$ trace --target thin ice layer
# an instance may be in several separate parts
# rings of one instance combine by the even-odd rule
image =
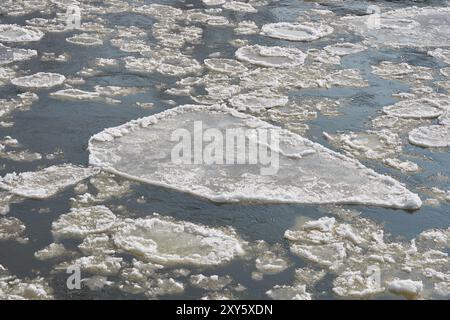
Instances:
[[[91,138],[89,144],[90,164],[101,167],[108,171],[143,182],[175,189],[219,202],[253,201],[279,203],[331,203],[364,204],[409,209],[418,209],[421,205],[421,201],[417,195],[410,192],[400,183],[388,176],[378,174],[355,160],[334,152],[293,133],[223,106],[210,106],[186,105],[152,116],[132,121],[121,126],[107,129]],[[184,129],[184,133],[192,134],[196,121],[202,122],[205,128],[216,128],[224,137],[226,129],[254,129],[263,130],[270,129],[272,134],[279,134],[279,148],[272,148],[272,152],[278,156],[268,165],[254,164],[229,165],[215,164],[175,164],[171,159],[172,151],[180,140],[171,141],[171,136],[175,130]],[[268,145],[263,143],[253,136],[246,137],[263,148]],[[229,156],[236,159],[235,149]]]

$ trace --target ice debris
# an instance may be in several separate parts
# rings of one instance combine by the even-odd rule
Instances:
[[[21,42],[33,42],[38,41],[42,39],[44,35],[44,33],[38,29],[34,27],[26,26],[28,27],[21,26],[14,24],[0,24],[0,42],[8,42],[12,43]]]

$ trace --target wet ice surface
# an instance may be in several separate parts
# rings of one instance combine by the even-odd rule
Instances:
[[[0,12],[0,299],[103,298],[301,299],[348,298],[448,299],[450,294],[449,251],[450,168],[449,156],[449,10],[446,2],[377,2],[382,11],[381,29],[369,29],[372,18],[365,11],[374,2],[224,1],[79,1],[83,14],[80,30],[68,30],[66,20],[67,1],[26,1],[6,0]],[[258,168],[175,168],[166,165],[170,130],[180,125],[190,129],[195,118],[222,129],[246,125],[243,116],[195,112],[122,131],[109,129],[185,104],[223,105],[294,133],[284,136],[298,145],[284,149],[280,173],[271,180],[257,174]],[[68,290],[66,268],[76,264],[82,269],[82,290]],[[371,274],[378,268],[381,272],[381,285],[373,284]],[[106,172],[89,166],[89,156],[95,157]],[[384,207],[418,208],[420,196],[422,206],[414,212]],[[336,207],[335,202],[356,204]]]

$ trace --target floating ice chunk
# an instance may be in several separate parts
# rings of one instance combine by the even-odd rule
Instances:
[[[255,22],[251,21],[240,21],[239,23],[238,21],[238,25],[234,30],[234,32],[237,34],[248,35],[253,34],[257,34],[259,31],[259,29]]]
[[[229,74],[238,74],[247,71],[247,69],[244,65],[237,61],[232,59],[226,59],[215,58],[211,59],[208,59],[204,60],[205,65],[210,69],[214,71]]]
[[[192,286],[206,290],[217,291],[223,290],[223,288],[230,284],[233,280],[228,276],[223,276],[223,277],[215,275],[210,276],[206,276],[202,274],[198,274],[196,275],[192,275],[190,278],[190,282]]]
[[[442,230],[438,229],[436,229],[426,230],[419,235],[417,241],[419,246],[420,245],[425,245],[425,243],[429,243],[429,247],[436,248],[450,248],[450,228]]]
[[[325,51],[333,55],[342,56],[358,53],[363,51],[367,49],[368,48],[360,44],[346,43],[337,43],[339,44],[329,45],[324,48]]]
[[[42,156],[38,153],[34,153],[27,150],[17,150],[22,147],[19,142],[15,139],[11,138],[10,136],[6,136],[4,140],[0,140],[0,158],[5,158],[14,161],[33,161],[42,159]]]
[[[9,271],[0,264],[0,300],[48,300],[53,299],[53,291],[46,281],[41,277],[30,280],[31,279],[19,279],[9,273]]]
[[[347,297],[367,298],[375,294],[381,293],[385,291],[385,288],[380,286],[380,284],[375,281],[371,281],[371,279],[360,271],[345,271],[336,278],[333,283],[333,292],[340,296]]]
[[[0,45],[0,66],[16,62],[22,61],[29,60],[32,58],[37,56],[37,52],[36,50],[24,49],[20,49],[7,47],[1,44]]]
[[[251,4],[243,2],[235,1],[227,1],[222,7],[229,10],[241,12],[256,13],[257,11],[258,10],[251,5]]]
[[[343,263],[343,261],[347,256],[345,247],[343,242],[338,242],[329,244],[317,245],[309,246],[311,245],[305,245],[293,244],[291,247],[291,252],[312,262],[324,267],[334,270],[338,269]]]
[[[69,213],[63,215],[56,221],[52,222],[52,232],[55,238],[62,239],[67,238],[78,239],[82,239],[89,235],[103,233],[111,229],[114,225],[116,221],[116,217],[106,206],[96,206],[92,207],[72,209]]]
[[[118,275],[122,268],[123,262],[123,258],[119,257],[115,257],[102,255],[96,256],[87,256],[78,258],[71,261],[65,262],[55,267],[55,270],[66,270],[70,266],[75,266],[79,267],[82,272],[90,273],[95,275],[106,276],[113,276]]]
[[[382,13],[380,16],[373,15],[355,16],[347,16],[342,18],[342,21],[349,26],[357,33],[366,37],[369,42],[378,46],[409,47],[446,47],[450,46],[450,32],[446,26],[450,23],[449,16],[450,8],[446,7],[424,7],[420,8],[413,6],[414,7],[403,8]],[[377,24],[380,28],[374,28]]]
[[[208,93],[207,97],[217,101],[218,100],[228,99],[237,94],[238,94],[241,89],[240,86],[236,85],[218,84],[211,84],[213,85],[208,85],[205,89]]]
[[[20,199],[14,195],[7,192],[4,192],[0,191],[0,216],[8,214],[10,210],[10,204],[14,203],[15,202],[20,202]]]
[[[435,125],[420,127],[411,131],[409,134],[409,141],[410,143],[421,147],[440,148],[450,147],[450,126]]]
[[[286,105],[288,102],[288,97],[284,96],[278,95],[269,91],[261,91],[259,92],[253,92],[242,94],[232,97],[229,101],[231,105],[239,111],[243,111],[247,110],[256,112],[262,110]]]
[[[336,222],[336,219],[332,217],[323,217],[319,219],[314,221],[309,221],[307,222],[302,226],[304,230],[318,230],[322,232],[327,232],[331,231],[334,226]]]
[[[353,69],[345,69],[343,70],[338,70],[331,73],[326,76],[324,80],[320,80],[318,82],[320,87],[331,87],[335,86],[340,87],[368,87],[368,82],[364,79],[363,79],[359,70]],[[324,83],[322,86],[321,82],[323,81]]]
[[[321,50],[313,48],[308,50],[308,55],[311,60],[320,64],[337,65],[341,65],[341,57],[337,55],[332,54],[324,50]]]
[[[388,290],[393,293],[396,294],[404,296],[408,298],[416,298],[419,296],[423,289],[423,285],[422,281],[414,281],[409,279],[405,280],[396,279],[389,283]]]
[[[10,173],[3,177],[0,177],[0,188],[7,190],[14,194],[28,198],[42,199],[50,197],[67,188],[74,185],[83,180],[97,173],[100,170],[93,168],[85,168],[76,166],[69,164],[63,164],[65,165],[52,166],[36,172]]]
[[[282,250],[281,246],[275,245],[271,247],[264,241],[258,241],[256,248],[258,252],[257,257],[255,260],[255,264],[256,268],[260,273],[265,274],[276,274],[281,272],[288,268],[289,263],[283,249]]]
[[[231,292],[226,290],[222,292],[209,292],[208,295],[201,297],[201,300],[235,300],[239,299]]]
[[[406,172],[416,172],[419,170],[419,166],[416,164],[410,161],[402,161],[398,159],[392,158],[387,158],[383,160],[384,163],[396,169]]]
[[[153,284],[152,282],[150,287],[145,293],[145,295],[151,298],[158,297],[156,296],[173,295],[180,294],[184,292],[184,286],[181,282],[177,281],[172,278],[167,278],[169,279],[156,279]]]
[[[78,247],[85,255],[101,255],[103,254],[112,255],[116,252],[112,241],[107,234],[90,234],[85,237],[83,241]]]
[[[64,245],[57,243],[51,243],[51,244],[44,248],[36,252],[35,252],[34,256],[39,260],[47,260],[66,256],[70,255],[70,253],[64,246]]]
[[[42,88],[44,89],[49,88],[63,84],[66,79],[65,76],[54,73],[50,73],[40,72],[33,75],[16,78],[11,80],[11,83],[18,87],[23,88]]]
[[[308,287],[313,287],[317,284],[316,283],[323,279],[327,273],[323,270],[316,270],[309,268],[300,268],[295,270],[295,281],[299,283],[307,286]]]
[[[106,286],[110,286],[114,284],[112,281],[108,281],[107,278],[108,277],[96,275],[91,277],[82,279],[82,283],[88,287],[91,291],[95,291],[103,289]]]
[[[90,202],[101,203],[106,201],[112,198],[116,198],[124,196],[130,193],[132,184],[130,181],[123,179],[118,179],[107,173],[102,172],[99,174],[94,176],[89,179],[90,184],[96,189],[97,193],[90,200]]]
[[[330,34],[334,31],[332,27],[326,25],[314,23],[307,23],[303,24],[283,22],[277,23],[272,23],[264,25],[261,30],[261,34],[274,38],[295,41],[311,41],[319,39],[326,36]]]
[[[281,286],[277,285],[270,290],[265,293],[270,297],[275,300],[311,300],[312,298],[311,294],[306,291],[306,285],[287,286],[285,285]]]
[[[97,92],[90,92],[77,89],[64,89],[51,93],[50,94],[51,97],[59,100],[76,101],[83,101],[81,100],[88,101],[109,101],[103,97]],[[118,102],[120,102],[116,100],[112,100]]]
[[[202,2],[206,5],[211,6],[215,6],[224,4],[227,1],[225,0],[202,0]]]
[[[18,219],[13,217],[8,218],[0,218],[0,241],[8,241],[12,240],[17,241],[23,243],[27,242],[29,240],[27,238],[23,238],[22,236],[26,229],[25,225]]]
[[[210,228],[200,225],[184,222],[171,221],[155,216],[155,217],[135,219],[126,219],[118,226],[118,230],[113,235],[114,244],[120,249],[148,261],[165,265],[184,265],[205,266],[220,265],[228,262],[244,253],[243,244],[236,236],[233,231],[226,232],[218,229]]]
[[[439,103],[429,99],[416,99],[414,100],[407,100],[398,102],[393,105],[387,106],[383,108],[383,112],[388,115],[403,118],[421,119],[436,118],[440,116],[444,112]]]
[[[433,71],[431,68],[419,66],[415,66],[405,63],[395,63],[388,61],[383,61],[377,66],[372,66],[372,73],[377,75],[384,79],[390,80],[394,80],[413,83],[419,81],[425,81],[433,79]]]
[[[438,118],[438,123],[441,125],[446,126],[450,126],[450,109],[446,110],[445,110],[442,115]]]
[[[434,291],[440,296],[446,297],[450,297],[450,282],[440,282],[435,284],[434,285]]]
[[[103,45],[103,41],[97,36],[85,33],[81,34],[75,35],[66,39],[67,42],[78,45],[85,46],[99,46]]]
[[[125,280],[126,285],[122,286],[120,290],[126,291],[129,289],[133,289],[132,287],[138,288],[138,291],[143,292],[146,285],[149,281],[149,278],[153,278],[157,276],[156,273],[159,270],[164,269],[163,265],[153,264],[148,262],[144,262],[139,260],[133,259],[132,262],[132,267],[128,268],[122,269],[120,274],[121,278]],[[131,286],[128,288],[126,287]]]
[[[8,84],[9,84],[10,80],[14,78],[16,76],[16,72],[14,69],[6,67],[0,67],[0,86],[2,86]]]
[[[306,56],[301,50],[293,48],[276,47],[278,46],[271,47],[256,45],[240,47],[235,54],[238,60],[265,67],[269,67],[288,68],[298,66],[304,63]]]
[[[183,14],[183,10],[168,5],[154,4],[149,4],[151,5],[146,5],[140,6],[133,8],[134,11],[138,13],[149,15],[159,20],[172,19],[177,18]]]
[[[186,105],[152,116],[133,121],[113,129],[126,132],[120,137],[115,137],[110,134],[113,130],[108,129],[92,137],[89,143],[90,163],[113,173],[144,182],[176,189],[215,201],[222,202],[251,201],[293,203],[337,203],[378,205],[397,208],[416,209],[422,205],[419,197],[409,191],[401,184],[390,177],[378,174],[354,160],[334,152],[291,132],[269,124],[249,115],[239,113],[232,109],[217,105],[211,106]],[[202,121],[206,127],[216,128],[222,132],[231,128],[275,130],[280,136],[280,147],[274,150],[279,154],[279,165],[276,175],[261,175],[262,165],[253,165],[247,164],[230,166],[198,164],[174,164],[171,160],[172,149],[178,144],[169,139],[174,130],[182,128],[191,133],[196,121]]]
[[[173,76],[183,76],[189,74],[194,74],[198,73],[202,70],[202,66],[194,59],[186,56],[180,55],[176,55],[170,56],[165,57],[161,60],[161,64],[155,69],[160,73],[165,74]]]
[[[450,50],[446,49],[438,48],[437,49],[430,51],[428,51],[428,55],[439,59],[448,64],[450,64]]]
[[[350,154],[356,157],[364,157],[370,159],[383,159],[387,156],[401,151],[401,140],[398,135],[388,130],[375,131],[367,130],[369,131],[355,133],[353,132],[335,135],[331,135],[324,133],[325,137],[333,144],[341,148]]]
[[[44,33],[38,29],[33,27],[25,27],[13,24],[12,25],[8,24],[0,24],[0,42],[31,42],[38,41],[42,39],[44,35]]]

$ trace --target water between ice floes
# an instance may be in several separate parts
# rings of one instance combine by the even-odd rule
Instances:
[[[157,113],[178,105],[193,102],[189,97],[166,94],[161,88],[174,87],[176,79],[159,73],[120,72],[107,67],[93,77],[86,77],[86,83],[76,88],[95,92],[94,86],[144,87],[145,91],[118,98],[122,103],[112,103],[102,100],[83,102],[51,98],[49,94],[57,90],[39,89],[39,100],[34,102],[31,109],[12,113],[13,126],[0,127],[0,136],[10,136],[18,140],[25,149],[44,155],[63,154],[52,158],[44,157],[38,161],[21,162],[0,158],[0,177],[12,172],[36,171],[40,168],[65,162],[83,166],[88,164],[88,141],[90,137],[106,128],[118,126],[131,120]],[[259,205],[255,204],[217,204],[169,189],[136,183],[132,185],[132,193],[105,202],[119,210],[125,208],[132,213],[132,218],[144,217],[154,212],[177,219],[217,228],[230,226],[246,241],[266,240],[270,245],[279,243],[289,252],[289,244],[283,238],[284,232],[306,217],[316,220],[324,215],[323,208],[314,205],[284,204]],[[394,104],[393,93],[408,91],[408,83],[384,79],[371,73],[371,67],[385,60],[440,69],[444,65],[414,48],[395,49],[383,47],[377,50],[371,49],[352,55],[341,57],[343,67],[359,70],[370,86],[363,88],[315,88],[290,91],[290,98],[300,102],[307,97],[324,97],[342,100],[339,116],[327,117],[319,115],[316,119],[307,122],[309,129],[304,137],[333,149],[322,132],[335,133],[341,130],[359,132],[370,129],[370,119],[380,115],[382,107]],[[36,260],[33,254],[52,242],[51,224],[62,214],[70,211],[70,198],[77,196],[73,189],[68,189],[45,201],[27,200],[12,204],[8,217],[18,217],[26,226],[28,242],[0,241],[0,264],[18,277],[35,277],[37,269],[43,278],[49,275],[53,262]],[[52,33],[40,41],[23,44],[17,46],[42,52],[69,53],[70,59],[66,62],[55,63],[33,59],[21,63],[20,70],[27,70],[26,75],[48,72],[69,77],[86,67],[96,58],[119,58],[128,55],[106,42],[101,46],[80,46],[65,41],[70,33]],[[408,239],[414,238],[422,231],[433,228],[443,229],[450,226],[450,203],[443,201],[436,206],[424,205],[419,211],[413,212],[376,207],[356,206],[350,208],[383,225],[385,232]],[[363,159],[364,164],[380,173],[389,174],[425,199],[431,196],[416,187],[420,186],[430,189],[437,186],[449,191],[449,181],[438,177],[449,176],[450,158],[447,151],[436,151],[407,144],[402,149],[423,170],[410,176],[377,162]],[[292,284],[294,277],[293,266],[276,275],[265,275],[263,280],[255,281],[251,278],[255,269],[253,261],[237,260],[230,264],[207,270],[205,274],[230,275],[233,280],[247,288],[248,298],[267,298],[266,291],[277,285]],[[230,10],[221,14],[231,20],[253,20],[258,26],[283,21],[294,21],[303,10],[314,8],[314,4],[307,2],[284,0],[258,8],[258,13],[248,13]],[[236,48],[228,43],[236,36],[230,27],[202,25],[203,39],[192,50],[193,57],[200,61],[219,51],[221,58],[233,59]],[[320,48],[339,42],[359,42],[362,38],[357,35],[319,39],[312,42],[294,42],[257,35],[243,35],[250,45],[275,46],[287,46],[305,51],[312,48]],[[138,297],[119,290],[99,291],[66,291],[64,273],[53,277],[51,284],[58,298]],[[105,15],[106,27],[123,26],[136,26],[150,30],[156,19],[148,16],[129,13],[110,13]],[[365,13],[368,3],[364,1],[356,1],[352,4],[324,0],[322,9],[329,9],[340,15]],[[47,15],[33,12],[24,16],[0,16],[0,23],[26,25],[26,20]],[[183,9],[208,8],[199,1],[182,2],[167,0],[164,4]],[[12,98],[24,91],[13,85],[0,86],[0,98]],[[317,298],[337,298],[331,294],[331,278],[325,277],[316,292],[329,292]],[[171,297],[199,298],[204,294],[196,288],[188,287],[184,292]],[[288,258],[295,268],[306,266],[305,261],[288,252]],[[396,8],[423,4],[419,2],[381,3]],[[152,108],[141,108],[135,104],[143,101],[154,104]],[[63,245],[72,250],[77,243],[65,241]],[[156,41],[149,37],[150,47]],[[132,258],[124,253],[125,260]],[[444,2],[434,1],[437,6]],[[146,201],[138,201],[142,196]]]

